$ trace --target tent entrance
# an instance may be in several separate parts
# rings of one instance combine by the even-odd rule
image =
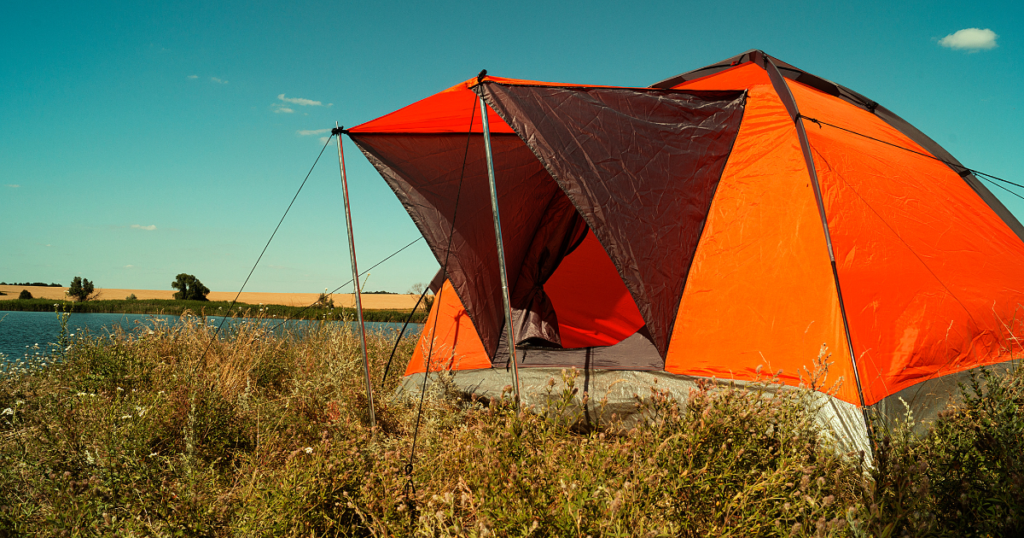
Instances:
[[[657,355],[664,358],[689,269],[716,188],[742,119],[745,93],[516,84],[508,85],[486,80],[470,89],[454,89],[429,99],[443,99],[446,111],[465,110],[465,130],[457,133],[451,117],[415,123],[405,131],[373,131],[373,122],[348,133],[393,189],[445,269],[452,288],[478,336],[483,353],[491,360],[501,356],[504,318],[482,131],[472,112],[478,93],[496,114],[488,116],[509,287],[518,347],[572,349],[620,345],[634,336],[654,345]],[[434,114],[423,101],[393,115]]]

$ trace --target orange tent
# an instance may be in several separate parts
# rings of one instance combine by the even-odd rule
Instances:
[[[405,377],[418,387],[427,371],[454,370],[455,382],[467,390],[495,396],[510,382],[507,336],[490,204],[479,98],[487,103],[518,365],[526,399],[562,368],[578,367],[591,397],[625,405],[652,384],[682,391],[700,377],[749,382],[775,372],[784,385],[799,386],[824,344],[831,354],[825,387],[840,381],[839,389],[822,395],[825,417],[851,448],[866,448],[866,411],[892,417],[908,404],[919,419],[937,413],[965,374],[978,367],[1010,363],[1017,309],[1024,300],[1024,228],[972,173],[929,138],[876,102],[757,51],[643,88],[569,85],[486,77],[476,78],[347,132],[403,202],[443,268],[435,303]]]

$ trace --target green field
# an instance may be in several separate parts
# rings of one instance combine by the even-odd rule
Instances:
[[[52,312],[55,308],[72,313],[113,313],[182,315],[186,310],[200,315],[215,316],[265,317],[283,319],[352,320],[356,318],[355,308],[335,308],[329,309],[310,307],[295,307],[279,305],[253,305],[242,303],[235,303],[233,307],[230,302],[166,300],[149,299],[145,300],[93,300],[84,302],[41,299],[9,300],[0,301],[0,311],[45,311]],[[375,322],[403,322],[409,317],[409,310],[364,310],[364,320]],[[426,310],[421,306],[412,318],[413,322],[422,323],[426,318]]]

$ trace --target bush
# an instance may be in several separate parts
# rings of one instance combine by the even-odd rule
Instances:
[[[135,294],[133,293],[126,297],[126,300],[130,301],[134,301],[138,299],[137,298]]]
[[[18,300],[26,300],[33,299],[33,297],[31,293],[27,290],[23,289],[20,293],[18,298],[20,299]]]
[[[324,292],[320,294],[316,302],[311,306],[314,308],[331,309],[335,308],[334,302],[332,296],[328,294],[326,288]]]
[[[1019,368],[1001,376],[988,370],[973,371],[968,383],[961,387],[962,402],[951,406],[941,413],[933,428],[924,438],[918,439],[910,433],[913,426],[912,416],[907,422],[882,430],[876,453],[876,467],[873,471],[874,488],[867,502],[876,532],[884,531],[883,521],[890,528],[891,535],[972,536],[1024,536],[1024,373]]]

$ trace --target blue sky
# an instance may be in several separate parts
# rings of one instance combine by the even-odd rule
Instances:
[[[475,75],[482,67],[497,76],[585,83],[642,86],[755,48],[860,92],[909,120],[968,166],[1024,184],[1024,111],[1021,107],[1024,10],[1018,2],[570,2],[381,2],[218,2],[43,4],[24,2],[5,6],[0,38],[0,281],[68,282],[78,274],[108,288],[169,289],[176,273],[192,273],[214,291],[238,290],[323,144],[316,130],[368,121]],[[332,145],[325,153],[246,288],[250,291],[311,292],[338,286],[350,278],[336,151]],[[345,144],[360,267],[366,268],[419,236],[414,226],[383,181],[349,141]],[[401,292],[430,279],[438,266],[422,241],[373,271],[366,288]],[[992,31],[962,42],[973,48],[951,48],[944,37],[969,28]],[[1024,202],[993,189],[1023,219]]]

